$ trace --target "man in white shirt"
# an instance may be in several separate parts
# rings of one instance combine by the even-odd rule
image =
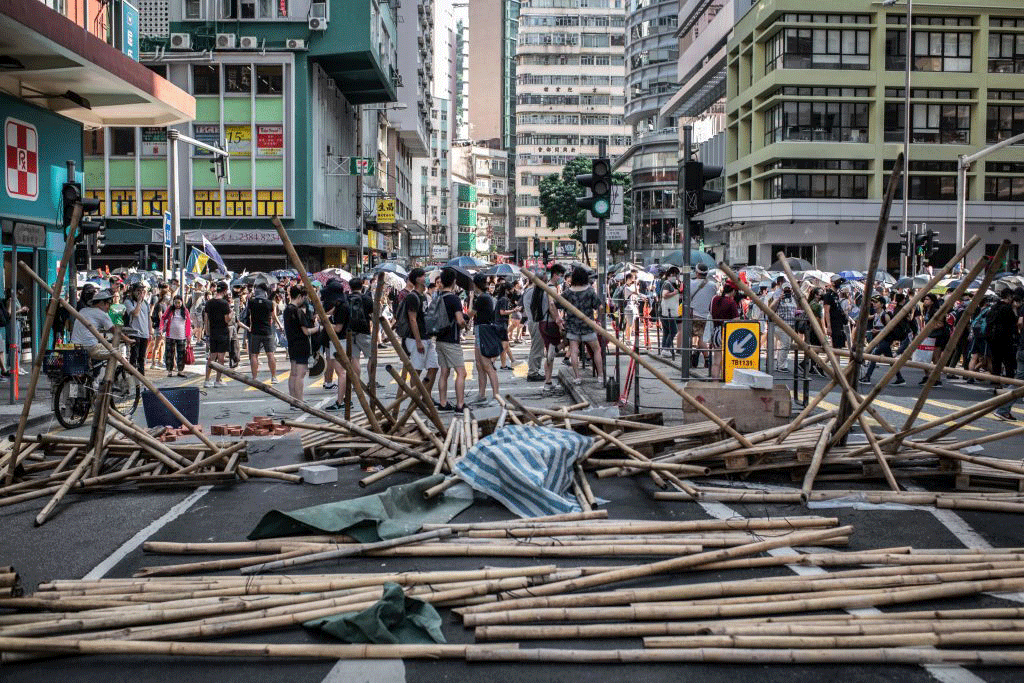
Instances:
[[[103,333],[112,330],[114,326],[109,314],[109,310],[113,299],[113,294],[106,288],[95,293],[91,301],[91,305],[82,309],[80,313],[98,332]],[[100,344],[95,335],[86,328],[81,321],[76,319],[71,336],[71,342],[86,348],[91,358],[98,359],[104,359],[109,357],[109,351]]]
[[[711,326],[707,324],[711,316],[711,302],[717,294],[717,286],[708,279],[709,267],[704,263],[699,263],[695,268],[695,275],[689,282],[690,303],[693,321],[692,332],[695,342],[695,348],[699,350],[705,350],[709,349]],[[693,362],[691,367],[698,367],[696,362],[699,358],[699,351],[691,355]],[[684,340],[680,335],[678,344],[681,350],[690,340]],[[710,355],[705,352],[705,364],[710,365]]]

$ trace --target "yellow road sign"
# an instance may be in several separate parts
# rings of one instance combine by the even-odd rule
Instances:
[[[760,348],[761,338],[760,323],[756,321],[725,322],[723,334],[723,357],[724,379],[727,383],[732,381],[734,370],[739,369],[758,370],[760,366]]]

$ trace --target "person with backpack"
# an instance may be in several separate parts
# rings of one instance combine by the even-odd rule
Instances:
[[[711,316],[711,304],[717,293],[717,288],[709,278],[709,268],[706,263],[701,262],[694,268],[694,275],[688,282],[692,320],[692,338],[688,340],[679,335],[677,341],[680,352],[685,352],[684,345],[689,343],[691,348],[691,367],[698,367],[702,349],[706,368],[711,366],[711,360],[709,351],[713,328],[708,323]]]
[[[461,331],[467,327],[468,322],[463,313],[462,303],[456,291],[456,272],[450,268],[444,268],[441,273],[442,292],[431,303],[425,315],[425,322],[428,332],[434,331],[436,335],[436,349],[439,367],[438,386],[439,410],[454,410],[460,412],[464,409],[465,384],[467,375],[463,353],[460,341]],[[455,400],[454,408],[449,404],[447,394],[448,378],[453,369],[455,374],[454,386]]]
[[[541,368],[544,358],[544,341],[540,332],[539,326],[544,317],[544,292],[531,283],[523,292],[520,303],[523,314],[523,325],[527,328],[530,338],[530,349],[528,355],[527,382],[544,382],[544,376],[541,372]],[[544,280],[547,274],[541,273],[537,276]]]
[[[1013,304],[1013,290],[1005,286],[999,293],[999,300],[994,306],[986,332],[992,364],[991,374],[998,376],[1014,377],[1016,370],[1016,352],[1017,324],[1018,316]],[[1000,384],[994,383],[993,394],[999,388]]]
[[[679,267],[671,266],[664,274],[664,278],[660,283],[660,316],[662,327],[662,334],[660,355],[670,357],[673,361],[675,357],[674,340],[678,330],[678,323],[680,299]]]
[[[494,359],[500,357],[502,348],[499,334],[494,323],[496,319],[496,301],[488,290],[489,284],[487,276],[477,272],[473,279],[475,292],[469,317],[474,326],[474,352],[478,381],[478,398],[472,403],[480,407],[487,405],[489,401],[486,396],[487,385],[490,381],[495,402],[500,393],[499,380],[494,364]]]
[[[930,363],[936,363],[949,340],[949,331],[946,320],[944,318],[928,335],[934,346]],[[941,297],[929,291],[922,300],[923,307],[922,314],[922,324],[927,325],[939,312],[943,304]],[[928,372],[920,380],[919,384],[926,384],[928,376]],[[937,379],[933,386],[942,386],[941,380]]]
[[[320,322],[315,317],[311,319],[306,313],[307,293],[302,286],[291,286],[289,291],[290,301],[284,312],[284,323],[285,333],[288,339],[288,355],[291,366],[288,381],[288,391],[290,396],[299,401],[303,400],[304,383],[312,350],[310,338],[320,332]]]
[[[867,340],[871,341],[887,326],[892,319],[892,315],[886,310],[887,303],[885,297],[880,295],[876,295],[871,298],[871,315],[868,322]],[[899,338],[895,329],[876,347],[876,354],[892,358],[892,346]],[[871,360],[864,374],[859,381],[866,384],[871,383],[871,377],[877,366],[877,362]],[[902,385],[906,383],[901,373],[897,373],[893,384]]]
[[[162,329],[161,322],[164,314],[170,305],[171,301],[167,283],[160,282],[158,291],[153,293],[150,298],[150,303],[153,333],[150,352],[152,358],[151,360],[150,369],[156,369],[161,363],[164,353],[164,343],[165,337]]]
[[[605,365],[602,358],[602,350],[596,333],[576,314],[565,312],[565,336],[569,343],[570,351],[570,360],[574,375],[573,384],[581,385],[579,357],[581,345],[585,344],[592,351],[595,367],[600,368],[602,385],[606,384]],[[588,273],[582,268],[575,268],[572,273],[569,286],[563,293],[563,297],[587,318],[593,321],[602,308],[600,298],[591,285]]]
[[[970,325],[972,335],[972,339],[970,351],[971,357],[969,369],[976,372],[988,372],[989,365],[989,347],[987,341],[987,328],[995,306],[995,300],[989,297],[985,297]],[[967,383],[973,384],[977,381],[973,378],[968,378]],[[981,295],[980,291],[975,295]]]
[[[373,303],[371,297],[363,291],[364,282],[361,278],[355,277],[349,283],[351,291],[348,296],[346,309],[347,317],[346,325],[344,330],[345,334],[351,333],[353,341],[351,359],[354,371],[361,374],[361,357],[365,355],[368,360],[371,353],[371,321],[373,314]],[[368,378],[366,382],[376,382],[375,378]]]
[[[404,296],[399,297],[395,315],[395,333],[400,338],[414,368],[419,373],[426,371],[426,377],[422,380],[428,392],[432,389],[439,368],[436,343],[427,333],[426,312],[429,303],[433,303],[426,293],[426,278],[424,268],[412,268],[407,277],[407,285]]]
[[[264,285],[257,285],[242,314],[242,322],[248,330],[248,345],[250,367],[253,380],[258,380],[259,364],[259,356],[261,351],[265,353],[270,374],[270,380],[272,384],[276,382],[276,336],[273,329],[274,325],[274,306],[269,297],[269,293]]]
[[[1015,361],[1016,359],[1015,379],[1024,381],[1024,288],[1018,287],[1013,293],[1013,300],[1016,307],[1016,332],[1017,340]],[[1010,421],[1017,420],[1011,411],[1016,401],[1011,401],[995,409],[995,415],[1002,419]]]
[[[563,338],[564,328],[564,321],[554,299],[542,292],[543,296],[540,306],[542,310],[533,311],[540,317],[539,331],[544,341],[545,355],[545,368],[544,385],[542,391],[545,395],[557,392],[552,380],[554,361]],[[561,287],[564,281],[565,267],[558,263],[551,266],[548,285],[557,292]]]

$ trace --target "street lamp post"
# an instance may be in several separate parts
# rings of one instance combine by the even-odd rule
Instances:
[[[913,53],[912,34],[912,0],[905,0],[907,8],[906,21],[905,76],[904,101],[904,137],[903,152],[904,164],[902,182],[903,205],[901,234],[905,236],[908,232],[909,212],[909,176],[911,124],[911,62]],[[900,277],[907,275],[905,271],[907,259],[900,257]],[[888,7],[893,6],[903,0],[883,0],[882,5]]]

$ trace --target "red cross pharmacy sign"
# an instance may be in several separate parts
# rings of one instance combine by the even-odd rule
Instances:
[[[11,198],[32,201],[37,199],[39,191],[38,158],[38,136],[36,126],[8,117],[5,122],[5,182],[7,193]]]

